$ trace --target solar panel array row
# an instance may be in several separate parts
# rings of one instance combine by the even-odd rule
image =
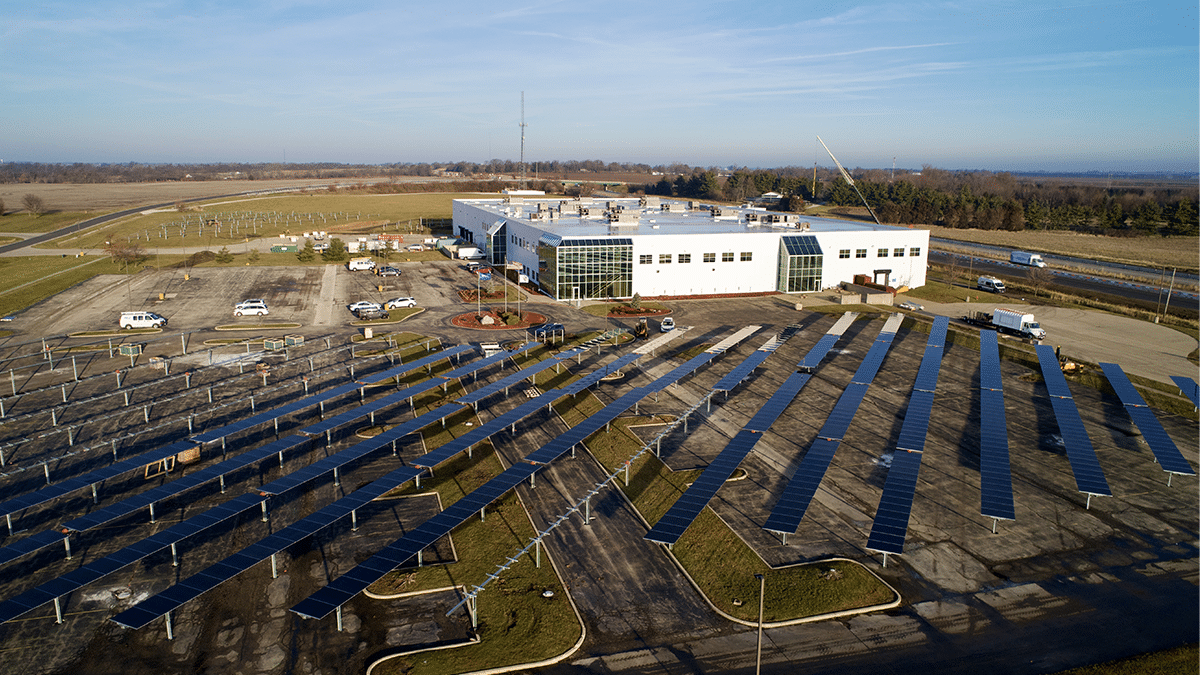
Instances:
[[[762,437],[762,433],[769,429],[811,377],[809,373],[792,373],[782,386],[773,394],[754,417],[725,447],[721,452],[645,536],[648,540],[673,546],[715,495],[716,491],[728,480]]]
[[[1010,520],[1015,519],[1015,511],[1003,392],[996,389],[981,389],[980,461],[981,499],[981,514],[988,517]],[[983,334],[995,334],[985,330]]]
[[[763,527],[767,530],[783,534],[794,532],[803,518],[838,447],[892,343],[899,317],[894,316],[886,322],[850,383],[846,386],[817,437],[802,460],[800,466],[789,481]],[[816,350],[822,347],[827,352],[839,336],[827,334],[801,363],[820,363],[821,358],[814,358]],[[849,314],[833,327],[838,328]]]
[[[216,440],[275,418],[358,389],[362,385],[353,382],[300,400],[195,436],[191,439],[175,442],[54,484],[30,493],[0,502],[0,514],[8,515],[48,502],[76,491],[177,455],[194,448],[196,444]],[[374,383],[407,371],[428,365],[472,348],[465,346],[455,346],[425,358],[378,373],[363,379],[363,382]]]
[[[118,624],[133,628],[140,628],[276,553],[280,552],[332,524],[352,511],[423,473],[423,466],[434,466],[472,444],[507,426],[512,421],[505,419],[493,429],[477,428],[467,434],[481,436],[447,453],[447,447],[464,440],[465,436],[450,442],[416,460],[413,467],[403,467],[366,486],[178,584],[113,617]],[[393,440],[417,430],[460,408],[452,404],[447,404],[359,444],[369,451],[382,448]],[[554,390],[520,407],[536,409],[562,395]],[[527,411],[514,416],[518,420],[527,415]],[[518,411],[511,411],[500,417],[507,417]],[[574,351],[564,354],[573,355]]]
[[[547,358],[523,369],[496,382],[490,383],[467,394],[456,400],[465,405],[472,405],[485,398],[500,391],[519,385],[526,380],[543,371],[561,365],[562,358],[569,358],[569,356],[560,355],[556,357]],[[570,355],[574,355],[578,350],[571,350]]]
[[[676,379],[714,358],[716,353],[704,352],[647,386],[632,390],[606,406],[600,411],[543,446],[487,483],[458,501],[441,513],[422,524],[406,535],[293,607],[291,611],[309,618],[323,618],[421,550],[430,545],[519,483],[534,474],[539,468],[560,456],[646,396],[668,386]]]
[[[473,349],[468,345],[455,345],[446,349],[411,362],[392,367],[381,372],[362,377],[358,381],[345,384],[286,404],[231,423],[220,428],[194,435],[191,439],[199,443],[211,442],[312,406],[335,399],[340,396],[355,392],[365,384],[376,384],[386,379],[407,373],[417,369],[427,367],[442,360]]]
[[[943,351],[944,336],[948,318],[938,317],[932,328],[919,369],[917,381],[921,386],[915,386],[905,413],[892,461],[868,539],[868,548],[880,552],[898,554],[902,553],[915,492],[917,478],[929,426]]]
[[[1038,345],[1036,349],[1043,377],[1050,395],[1050,399],[1068,457],[1079,491],[1093,495],[1111,496],[1111,491],[1063,375],[1054,349],[1048,345]]]
[[[476,362],[452,370],[440,376],[447,379],[455,379],[498,362],[503,362],[506,358],[514,357],[519,354],[538,345],[532,342],[527,342],[512,350],[504,350]]]
[[[769,356],[800,330],[800,325],[793,324],[786,327],[784,331],[768,340],[764,345],[750,355],[725,376],[713,387],[714,391],[729,392],[747,378],[757,366],[762,364]]]
[[[1177,448],[1143,398],[1137,391],[1119,365],[1110,363],[1101,363],[1100,365],[1106,377],[1120,398],[1125,409],[1137,426],[1164,471],[1185,475],[1194,475],[1195,471]]]

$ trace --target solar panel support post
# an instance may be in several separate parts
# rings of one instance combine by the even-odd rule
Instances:
[[[336,616],[337,632],[343,632],[342,607],[339,605],[336,609]]]
[[[171,542],[170,546],[172,557],[172,567],[179,567],[177,548],[176,542]]]
[[[324,422],[325,408],[324,402],[323,400],[319,402],[319,406],[320,420]],[[410,402],[411,404],[411,397]]]
[[[357,510],[352,508],[351,512],[352,526],[352,531],[356,532],[358,528],[357,519]]]
[[[787,544],[787,537],[788,535],[785,531],[784,533],[780,533],[782,537],[782,544],[786,546]]]
[[[477,597],[474,595],[469,595],[467,599],[467,605],[471,620],[472,628],[475,629],[478,627],[477,602]]]
[[[129,396],[129,392],[124,390],[123,394],[124,394],[125,407],[128,407],[130,403]],[[118,379],[119,381],[119,376]],[[210,402],[211,404],[211,399]]]
[[[51,482],[50,475],[47,462],[43,462],[43,466],[46,484],[50,486]]]
[[[12,523],[11,514],[6,514],[5,516],[8,529],[9,536],[13,536],[13,527]]]
[[[185,388],[190,389],[191,377],[192,374],[190,370],[185,373]]]
[[[213,403],[213,391],[212,387],[208,387],[208,401],[210,404]],[[307,385],[306,387],[306,394],[307,392]]]
[[[315,369],[312,357],[308,357],[308,361],[310,368],[310,372],[313,372]],[[307,386],[307,378],[305,378],[305,382]]]
[[[481,522],[485,522],[486,518],[485,512],[486,508],[487,507],[481,507],[479,512],[480,520]]]
[[[584,524],[589,526],[590,522],[590,496],[584,499]],[[11,524],[10,526],[10,534],[11,532]]]
[[[62,609],[61,605],[61,601],[59,597],[54,597],[54,603],[56,615],[56,623],[61,624],[64,622]]]
[[[536,472],[530,474],[530,488],[532,489],[536,487],[535,484],[535,480]]]
[[[98,494],[96,484],[93,483],[91,486],[93,501],[94,504],[98,504]]]
[[[256,412],[256,403],[255,396],[251,394],[250,399],[250,400],[252,412]]]
[[[152,524],[156,523],[155,505],[154,501],[149,504],[150,523]]]
[[[56,413],[56,409],[51,409],[52,426],[57,426]]]
[[[225,481],[224,475],[223,474],[219,477],[220,489],[221,494],[224,494],[226,490]]]
[[[279,433],[279,422],[277,417],[273,419],[274,425],[274,431],[276,438],[277,439],[278,439]],[[189,420],[190,422],[190,417]]]
[[[166,612],[164,615],[166,629],[168,640],[174,640],[172,622],[170,612]]]
[[[190,413],[187,420],[188,426],[189,434],[193,434],[193,417]]]
[[[994,518],[993,517],[993,521],[992,532],[994,534],[998,533],[997,532],[998,519]]]
[[[535,542],[535,567],[540,569],[541,555],[541,540],[539,537]]]
[[[64,537],[63,539],[66,557],[67,560],[71,560],[73,556],[70,545],[69,533],[64,532]]]
[[[268,512],[267,501],[265,500],[261,502],[262,518],[262,522],[267,523],[268,521]]]
[[[888,554],[887,552],[883,552],[882,568],[886,568],[887,566]]]
[[[277,579],[278,577],[277,563],[276,554],[272,553],[270,556],[271,563],[272,579]]]
[[[340,487],[340,477],[339,470],[336,466],[333,469],[334,487]]]
[[[331,430],[327,429],[326,430],[326,443],[327,441],[326,447],[330,447],[332,443],[331,442]]]

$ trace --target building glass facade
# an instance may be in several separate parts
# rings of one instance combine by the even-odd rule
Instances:
[[[821,290],[821,285],[823,270],[823,253],[815,236],[785,236],[780,239],[778,290],[789,293],[815,292]]]
[[[542,287],[555,298],[562,300],[576,300],[626,298],[633,296],[633,240],[626,238],[605,239],[563,239],[555,245],[544,239],[539,243],[538,252],[540,273],[538,279]]]

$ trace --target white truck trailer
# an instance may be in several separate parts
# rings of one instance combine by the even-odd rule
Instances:
[[[965,322],[982,327],[994,329],[1000,332],[1040,340],[1045,339],[1046,333],[1031,313],[1024,313],[1004,308],[998,308],[990,314],[983,312],[975,312],[962,318]]]
[[[1037,267],[1044,267],[1047,265],[1039,254],[1020,251],[1012,251],[1010,254],[1010,263],[1015,264]]]

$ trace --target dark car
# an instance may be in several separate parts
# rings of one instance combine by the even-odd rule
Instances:
[[[378,275],[382,277],[391,276],[400,276],[402,272],[398,268],[391,266],[386,266],[379,268]]]
[[[563,324],[555,323],[547,323],[532,328],[531,331],[535,337],[540,337],[557,334],[566,332]]]

